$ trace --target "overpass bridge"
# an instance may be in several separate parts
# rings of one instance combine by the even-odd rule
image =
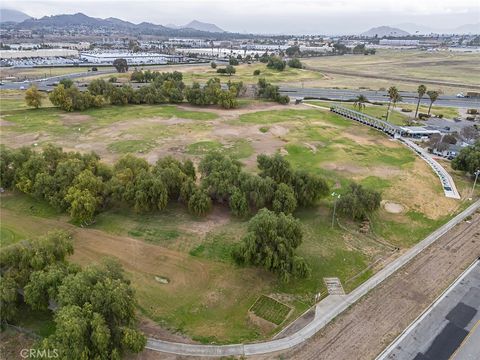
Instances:
[[[383,120],[370,116],[361,112],[346,108],[339,105],[334,105],[329,109],[333,112],[347,118],[369,126],[381,131],[397,139],[413,151],[425,161],[432,169],[440,179],[445,196],[451,198],[460,199],[460,195],[451,176],[437,161],[432,158],[428,152],[406,137],[408,127],[400,127]]]

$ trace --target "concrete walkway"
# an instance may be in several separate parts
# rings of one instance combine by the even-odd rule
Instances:
[[[436,161],[422,148],[409,139],[405,138],[399,138],[400,141],[411,149],[425,161],[430,166],[440,179],[446,197],[457,199],[461,199],[459,193],[452,178],[448,172]]]
[[[151,350],[181,355],[206,356],[259,355],[289,349],[303,342],[311,337],[336,317],[391,275],[411,260],[417,255],[460,222],[480,209],[480,199],[430,235],[377,273],[349,294],[345,295],[328,296],[315,306],[315,318],[303,328],[292,334],[283,338],[259,343],[226,345],[204,345],[176,343],[149,338],[147,342],[146,348]]]

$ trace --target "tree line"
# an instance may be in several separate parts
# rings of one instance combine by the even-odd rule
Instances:
[[[218,152],[210,152],[200,162],[197,170],[191,160],[180,161],[171,157],[160,158],[153,166],[141,158],[130,155],[123,156],[112,166],[103,163],[95,153],[83,154],[72,152],[64,152],[58,147],[47,145],[42,152],[35,152],[26,147],[14,150],[4,148],[0,155],[0,186],[22,192],[43,200],[59,210],[68,211],[73,221],[79,224],[89,224],[93,222],[96,214],[116,206],[125,206],[138,213],[162,211],[172,202],[183,203],[189,213],[198,216],[204,216],[210,211],[214,203],[228,207],[234,216],[244,218],[256,214],[250,221],[249,233],[232,255],[237,262],[263,266],[268,270],[276,272],[285,282],[292,276],[308,276],[309,270],[303,260],[294,255],[294,249],[300,245],[302,237],[300,223],[291,216],[297,208],[312,206],[329,193],[329,186],[323,178],[305,171],[293,169],[288,161],[278,153],[270,156],[262,154],[257,157],[258,175],[244,171],[240,162]],[[356,220],[363,220],[380,206],[381,197],[378,192],[353,184],[338,203],[339,213]],[[264,233],[271,225],[277,230]]]
[[[34,240],[27,240],[3,248],[0,252],[0,306],[2,325],[15,320],[22,303],[34,310],[55,309],[54,321],[56,325],[54,333],[35,344],[38,348],[57,353],[60,359],[121,359],[124,354],[141,352],[146,344],[146,337],[135,328],[135,309],[136,301],[134,292],[120,265],[112,259],[105,259],[100,264],[90,265],[82,269],[80,266],[67,262],[66,258],[73,254],[73,244],[68,232],[56,231]]]

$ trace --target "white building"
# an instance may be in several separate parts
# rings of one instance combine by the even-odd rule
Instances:
[[[131,52],[82,52],[79,57],[84,61],[94,64],[112,64],[114,60],[121,58],[125,59],[129,65],[156,64],[166,64],[169,62],[180,62],[183,57],[179,56],[156,53],[149,53],[139,52],[135,53]]]
[[[420,44],[419,40],[405,39],[382,39],[379,41],[379,45],[396,46],[417,46]]]

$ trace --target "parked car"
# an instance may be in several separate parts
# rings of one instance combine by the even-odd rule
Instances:
[[[455,96],[458,98],[465,98],[465,95],[463,93],[459,93]]]

